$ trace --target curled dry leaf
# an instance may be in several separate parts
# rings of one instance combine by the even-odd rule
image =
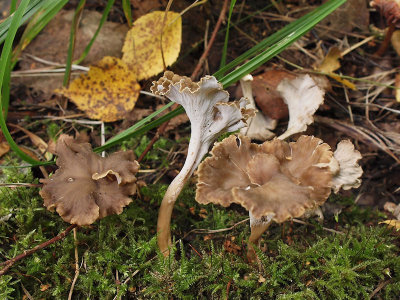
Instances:
[[[281,94],[289,109],[289,119],[288,128],[282,135],[277,138],[284,139],[294,134],[305,131],[308,125],[314,122],[313,116],[317,109],[323,102],[325,93],[315,82],[309,75],[303,75],[291,80],[284,79],[279,85],[277,89]]]
[[[258,106],[265,115],[273,119],[279,120],[288,117],[288,108],[283,99],[281,95],[277,90],[277,88],[281,81],[285,79],[293,79],[297,77],[293,74],[284,70],[269,70],[257,76],[255,76],[252,84],[253,92],[254,99]]]
[[[170,65],[175,62],[178,57],[180,51],[182,31],[182,21],[179,13],[171,12],[167,12],[166,19],[164,11],[155,11],[141,17],[135,21],[132,28],[127,34],[123,48],[123,55],[122,59],[132,70],[137,76],[138,80],[147,79],[163,71],[165,67]],[[161,37],[162,39],[162,50],[161,47]],[[165,63],[164,67],[163,58]]]
[[[86,143],[79,143],[74,141],[72,137],[65,135],[61,135],[56,146],[56,152],[58,156],[57,163],[59,169],[48,179],[42,179],[41,181],[44,185],[40,193],[44,200],[44,205],[50,210],[55,210],[59,213],[63,220],[72,224],[83,225],[87,225],[91,224],[97,220],[111,214],[120,214],[125,206],[129,204],[132,200],[128,195],[133,195],[136,191],[136,179],[135,175],[138,171],[139,165],[134,159],[133,151],[120,152],[114,153],[106,158],[100,157],[92,151],[90,144]]]
[[[117,121],[124,118],[125,114],[133,109],[139,95],[140,88],[135,76],[129,69],[123,61],[114,57],[105,57],[96,64],[91,66],[87,75],[82,75],[71,83],[68,89],[55,90],[67,97],[72,101],[92,119],[98,119],[107,122]]]

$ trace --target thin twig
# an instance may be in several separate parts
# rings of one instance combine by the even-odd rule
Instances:
[[[392,281],[392,279],[388,279],[388,280],[381,282],[373,292],[369,295],[369,299],[371,299],[383,288]]]
[[[4,275],[16,262],[52,244],[63,239],[69,234],[71,230],[77,227],[77,226],[78,225],[75,224],[71,225],[58,235],[55,237],[41,244],[36,246],[33,248],[22,253],[11,259],[4,262],[0,263],[0,266],[5,266],[4,268],[0,270],[0,276]]]
[[[298,219],[292,219],[293,222],[304,225],[311,226],[315,227],[316,226],[312,224]],[[344,235],[345,233],[340,231],[336,231],[336,230],[324,227],[322,227],[323,230],[337,234],[339,234]]]
[[[79,266],[78,247],[78,243],[77,239],[76,234],[77,229],[75,227],[73,230],[74,244],[75,248],[74,253],[75,251],[75,275],[73,280],[71,286],[69,293],[68,300],[71,300],[75,284],[78,278],[79,274]]]
[[[0,183],[0,187],[4,187],[13,188],[24,186],[25,187],[42,187],[42,184],[26,183]]]
[[[222,22],[225,17],[226,10],[227,8],[228,0],[224,0],[223,6],[217,22],[208,44],[208,46],[205,50],[202,56],[201,56],[197,65],[191,76],[192,79],[196,78],[204,61],[208,55],[215,40],[220,26]]]
[[[164,54],[162,42],[163,38],[163,33],[167,18],[168,14],[169,11],[172,4],[173,0],[169,0],[167,6],[165,10],[164,16],[162,24],[162,29],[160,35],[160,47],[164,71],[166,70],[166,66]]]

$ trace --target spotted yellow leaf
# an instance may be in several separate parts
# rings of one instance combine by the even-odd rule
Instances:
[[[91,66],[88,74],[82,75],[71,83],[68,89],[55,90],[67,97],[76,104],[79,109],[85,111],[88,116],[93,119],[98,119],[107,122],[117,121],[124,118],[125,114],[133,109],[137,100],[140,90],[140,86],[137,82],[135,74],[129,69],[123,61],[117,58],[108,56],[104,58],[96,64]]]
[[[174,12],[168,12],[164,23],[165,12],[161,11],[155,11],[141,17],[134,22],[133,26],[127,34],[122,51],[123,55],[122,59],[136,74],[138,80],[146,79],[158,74],[164,70],[163,57],[164,56],[165,65],[169,66],[177,60],[180,51],[182,30],[182,21],[180,15]],[[162,34],[162,50],[160,41]]]
[[[388,220],[380,222],[378,223],[381,224],[386,224],[391,227],[394,227],[396,230],[400,230],[400,220],[396,220],[395,219],[391,220]]]

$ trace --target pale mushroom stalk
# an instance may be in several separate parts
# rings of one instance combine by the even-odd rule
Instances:
[[[257,257],[254,249],[253,245],[260,246],[260,239],[263,233],[268,229],[272,222],[272,218],[266,218],[256,219],[252,216],[251,212],[249,212],[251,233],[249,237],[248,243],[247,256],[248,261],[253,262],[255,261]]]
[[[191,137],[188,149],[188,154],[183,167],[179,173],[170,184],[163,198],[159,211],[157,224],[158,242],[158,246],[163,253],[168,254],[168,249],[171,244],[171,238],[170,225],[173,208],[175,203],[185,184],[193,173],[198,164],[197,161],[202,159],[202,158],[207,152],[209,145],[206,147],[202,147],[200,139],[193,139],[192,136],[199,136],[199,132],[196,131],[191,132]]]
[[[270,118],[266,116],[260,111],[256,111],[255,116],[247,121],[249,125],[247,128],[242,128],[240,132],[242,134],[248,136],[252,139],[263,141],[267,140],[272,138],[275,134],[268,129],[272,130],[276,128],[277,121]],[[243,96],[250,100],[246,108],[252,109],[256,109],[255,102],[253,97],[252,86],[253,77],[249,73],[240,80]]]
[[[183,106],[188,116],[191,123],[191,136],[186,160],[182,169],[169,186],[160,206],[157,228],[158,237],[158,243],[160,250],[165,256],[169,255],[169,246],[171,246],[171,239],[170,224],[174,204],[183,188],[185,184],[199,164],[213,142],[221,133],[235,131],[246,126],[246,119],[253,114],[253,110],[245,110],[247,102],[243,97],[240,101],[228,102],[229,96],[228,92],[224,91],[221,84],[212,76],[205,76],[198,82],[192,82],[188,77],[176,75],[170,71],[166,71],[162,77],[152,85],[151,90],[154,94],[164,96],[173,101]]]

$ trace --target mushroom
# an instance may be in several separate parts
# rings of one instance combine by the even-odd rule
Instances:
[[[325,91],[317,85],[313,78],[306,74],[291,80],[287,79],[283,79],[277,87],[277,91],[280,92],[284,102],[288,105],[289,115],[289,121],[287,130],[281,135],[278,138],[283,140],[294,134],[305,131],[308,125],[314,122],[313,116],[321,104],[323,103]]]
[[[277,121],[270,118],[259,111],[256,111],[255,116],[248,120],[248,127],[240,129],[240,133],[249,137],[260,141],[264,141],[272,138],[275,134],[268,129],[274,130],[276,126]],[[255,102],[253,97],[252,86],[253,77],[249,73],[240,80],[243,96],[249,99],[249,103],[245,108],[252,109],[256,110]]]
[[[56,143],[57,164],[60,168],[49,178],[40,180],[44,185],[40,193],[47,208],[52,211],[56,210],[64,221],[82,226],[91,224],[99,219],[112,214],[120,214],[125,206],[133,201],[129,196],[136,192],[136,174],[140,166],[134,159],[133,151],[117,152],[106,158],[101,157],[93,152],[89,143],[80,143],[67,135],[61,135]]]
[[[280,224],[289,219],[302,216],[305,212],[316,208],[323,204],[331,193],[334,175],[340,173],[341,166],[332,173],[333,165],[341,165],[336,160],[329,146],[321,140],[312,136],[302,136],[295,142],[288,143],[277,138],[259,145],[250,143],[250,139],[243,136],[239,137],[231,136],[214,146],[211,152],[212,156],[205,159],[200,165],[198,171],[198,181],[196,195],[196,201],[202,204],[215,203],[226,207],[233,203],[240,204],[249,211],[251,228],[248,251],[249,260],[254,260],[254,253],[253,244],[257,244],[262,234],[268,227],[272,220]],[[360,180],[353,177],[349,181]]]
[[[246,125],[246,119],[254,114],[253,110],[245,109],[247,102],[245,98],[232,102],[228,102],[229,98],[228,92],[224,91],[221,84],[212,76],[205,76],[198,82],[193,82],[190,78],[177,75],[170,71],[166,71],[162,77],[157,81],[153,82],[151,90],[154,94],[165,96],[172,101],[177,103],[183,106],[188,116],[191,123],[191,134],[187,158],[181,171],[174,179],[169,186],[164,196],[160,207],[157,226],[158,240],[158,244],[161,251],[165,255],[169,254],[168,248],[171,244],[170,222],[174,204],[187,181],[190,177],[216,138],[223,132],[232,132],[238,130]]]

